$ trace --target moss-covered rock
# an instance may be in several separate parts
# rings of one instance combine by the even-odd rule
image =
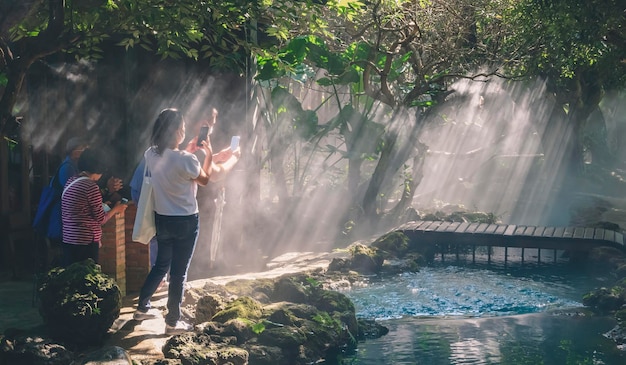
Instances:
[[[284,275],[276,279],[270,296],[271,302],[278,302],[283,301],[297,303],[306,303],[312,292],[319,284],[314,278],[304,273],[299,273],[297,274]]]
[[[181,359],[182,364],[221,364],[219,354],[233,347],[245,350],[250,364],[295,365],[314,363],[332,358],[356,347],[360,330],[353,303],[344,294],[326,289],[324,280],[319,271],[283,275],[274,279],[263,279],[259,281],[259,289],[255,289],[255,281],[240,280],[227,286],[241,294],[262,293],[268,303],[262,303],[246,295],[233,299],[236,295],[229,291],[222,293],[223,288],[212,288],[213,292],[223,296],[224,306],[208,320],[196,326],[196,332],[175,336],[164,347],[165,357]],[[215,294],[207,294],[198,300],[196,313],[203,313],[203,320],[209,317],[212,310],[220,304]],[[384,333],[381,328],[375,333]]]
[[[269,297],[274,290],[274,280],[268,279],[260,279],[254,280],[241,279],[226,283],[225,288],[231,293],[237,296],[248,296],[262,303],[269,303]]]
[[[238,318],[243,318],[251,320],[257,320],[263,316],[261,304],[257,301],[249,297],[241,297],[227,304],[224,309],[220,311],[213,316],[212,320],[218,322],[225,323],[230,320]]]
[[[170,338],[163,347],[163,352],[166,358],[181,359],[183,364],[192,365],[202,365],[206,364],[223,365],[231,364],[234,365],[246,365],[248,362],[248,352],[240,347],[217,344],[212,341],[210,336],[200,333],[184,333]]]
[[[271,328],[267,328],[260,333],[258,339],[259,344],[278,347],[284,350],[290,351],[288,350],[304,345],[307,341],[306,333],[301,328],[293,326],[279,326]]]
[[[72,363],[74,356],[73,352],[67,349],[62,345],[48,339],[37,336],[21,335],[19,334],[15,336],[2,336],[0,339],[0,365],[29,364],[64,365]]]
[[[242,347],[249,352],[249,363],[256,365],[270,365],[283,364],[287,363],[285,357],[281,348],[274,346],[267,346],[255,344],[247,344]]]
[[[363,319],[358,319],[358,340],[372,339],[379,338],[385,335],[389,332],[388,328],[381,325],[377,322],[373,320]]]
[[[224,309],[226,305],[224,301],[221,296],[214,294],[207,294],[197,300],[195,311],[195,323],[197,324],[209,321],[220,311]]]
[[[348,258],[333,258],[330,263],[327,269],[328,273],[344,273],[348,272],[351,268],[351,260]]]
[[[80,346],[100,344],[114,321],[119,317],[122,301],[121,292],[114,279],[101,272],[101,267],[90,259],[85,261],[72,264],[66,268],[54,268],[44,276],[38,288],[39,296],[39,311],[53,338],[72,344]]]
[[[391,258],[402,258],[407,252],[409,248],[409,239],[404,233],[395,231],[386,234],[374,241],[371,245],[372,247],[377,249],[380,254],[386,259]]]
[[[615,286],[611,288],[599,288],[587,294],[583,297],[583,304],[600,313],[612,313],[620,309],[626,302],[626,292],[624,288],[620,286]]]
[[[369,274],[378,273],[380,270],[384,261],[384,255],[376,249],[360,243],[358,243],[349,247],[352,257],[350,268],[364,274]]]

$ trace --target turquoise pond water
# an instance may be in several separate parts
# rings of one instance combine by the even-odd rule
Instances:
[[[519,263],[455,263],[438,261],[416,273],[406,273],[384,277],[370,277],[361,284],[341,291],[354,301],[358,317],[374,319],[390,329],[390,333],[380,338],[359,343],[356,353],[342,360],[343,364],[540,364],[548,365],[565,364],[626,364],[626,354],[618,350],[616,344],[602,335],[614,327],[616,321],[611,317],[599,317],[586,315],[581,301],[584,294],[599,286],[610,286],[614,280],[608,275],[588,272],[565,262],[526,262],[523,266]]]

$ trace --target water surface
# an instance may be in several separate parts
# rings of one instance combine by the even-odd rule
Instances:
[[[588,316],[581,302],[584,294],[599,286],[613,284],[609,276],[584,271],[579,267],[563,263],[515,263],[454,265],[448,260],[423,269],[419,272],[369,278],[362,285],[343,291],[355,304],[357,316],[376,320],[390,329],[389,334],[378,339],[361,342],[354,356],[344,360],[345,364],[540,364],[548,365],[565,364],[626,364],[626,356],[616,348],[615,344],[602,335],[615,326],[615,320],[611,317]]]

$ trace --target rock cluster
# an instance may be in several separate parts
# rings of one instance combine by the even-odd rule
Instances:
[[[287,274],[275,279],[241,280],[232,282],[221,288],[209,284],[190,296],[198,298],[195,308],[195,331],[175,336],[168,340],[162,350],[166,358],[179,359],[186,364],[290,364],[294,365],[315,363],[324,360],[336,359],[354,350],[359,339],[384,335],[388,330],[372,321],[357,320],[353,303],[344,294],[326,289],[313,273]]]

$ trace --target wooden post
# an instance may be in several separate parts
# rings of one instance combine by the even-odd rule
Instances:
[[[505,267],[507,266],[508,254],[508,246],[505,246],[504,259]]]

